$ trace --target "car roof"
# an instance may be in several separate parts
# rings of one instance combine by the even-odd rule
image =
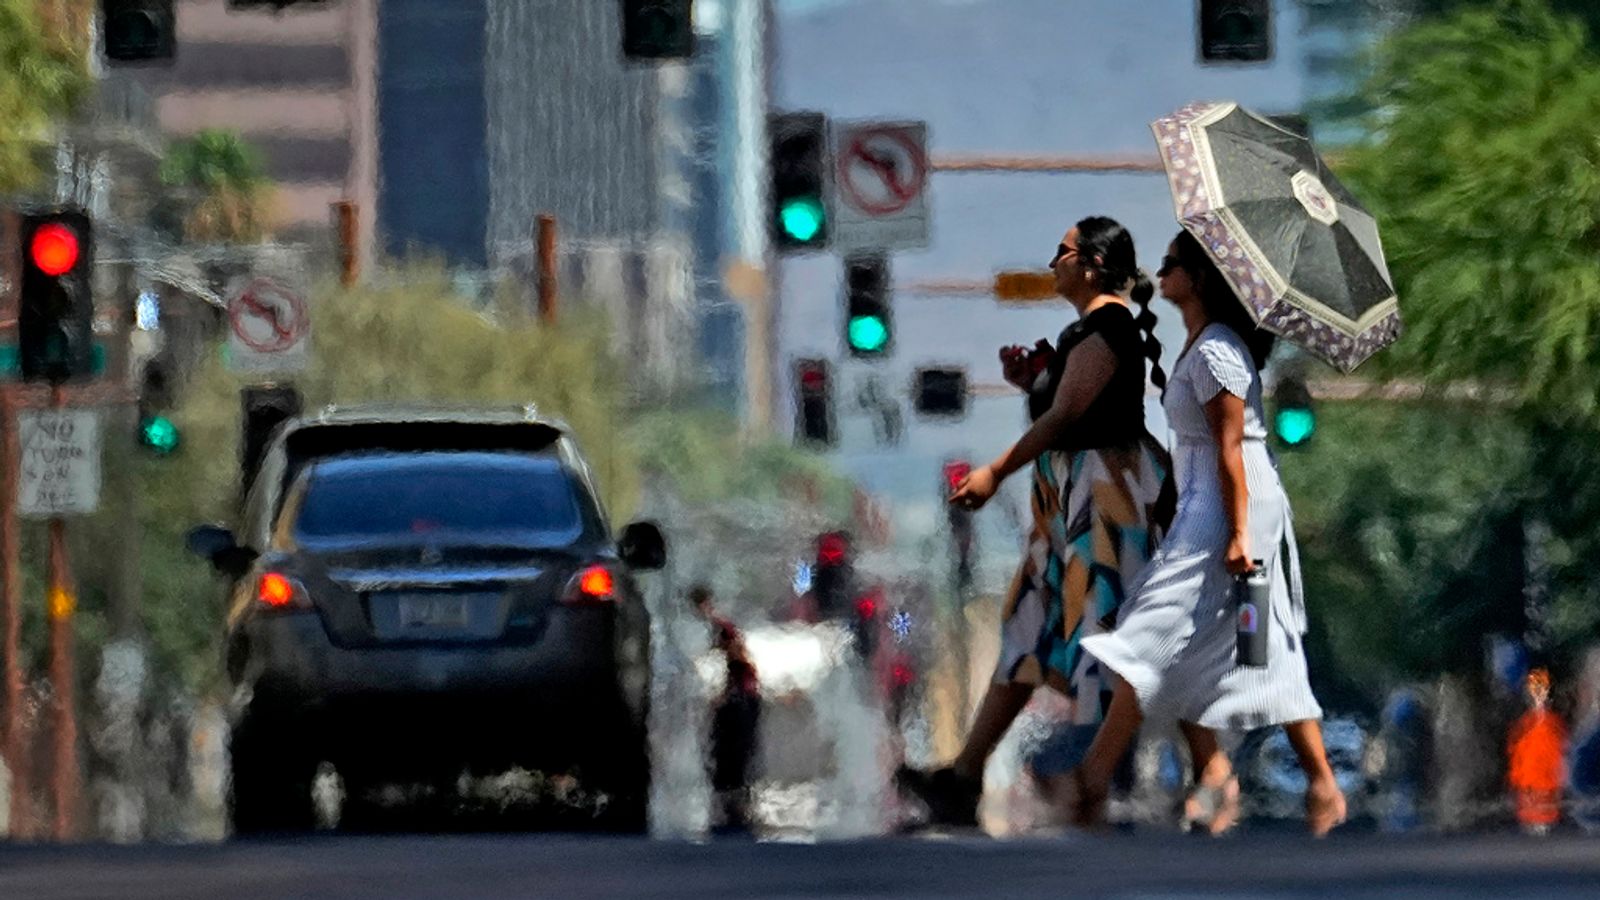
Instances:
[[[314,425],[354,425],[416,423],[504,425],[529,424],[552,428],[567,436],[571,430],[564,421],[540,414],[533,403],[517,406],[479,406],[448,404],[398,404],[373,403],[356,405],[331,404],[289,420],[286,431]]]

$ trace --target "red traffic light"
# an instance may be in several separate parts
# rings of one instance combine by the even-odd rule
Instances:
[[[800,373],[800,383],[802,388],[808,391],[817,391],[822,389],[826,386],[827,376],[825,371],[819,366],[802,366]]]
[[[849,548],[848,541],[842,533],[832,532],[820,536],[817,543],[817,560],[820,565],[833,566],[845,563]]]
[[[47,275],[58,276],[70,271],[77,263],[80,253],[79,238],[71,229],[58,223],[46,223],[34,231],[29,246],[29,256],[34,266]]]
[[[873,593],[861,597],[857,600],[856,609],[858,616],[863,619],[871,619],[875,617],[880,606],[880,595]]]
[[[953,492],[958,489],[961,483],[970,475],[972,468],[970,463],[963,461],[952,461],[944,464],[943,469],[944,477],[949,490]]]

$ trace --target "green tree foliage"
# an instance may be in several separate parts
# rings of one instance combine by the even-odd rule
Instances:
[[[203,242],[246,242],[258,240],[266,234],[269,226],[271,189],[260,155],[252,146],[235,133],[219,130],[207,130],[170,145],[159,172],[163,183],[178,190],[184,236],[189,240]]]
[[[1379,45],[1373,79],[1361,93],[1372,109],[1369,142],[1350,151],[1339,173],[1377,214],[1406,322],[1406,334],[1364,371],[1438,385],[1476,383],[1488,389],[1478,402],[1452,406],[1441,402],[1325,404],[1316,447],[1283,465],[1296,503],[1312,604],[1330,660],[1351,681],[1372,688],[1394,678],[1478,670],[1487,633],[1521,634],[1525,628],[1525,524],[1549,523],[1549,634],[1558,664],[1600,633],[1600,579],[1589,562],[1600,549],[1592,524],[1600,518],[1600,224],[1600,68],[1580,24],[1533,0],[1468,5],[1448,18],[1415,20]]]
[[[39,0],[0,0],[0,123],[0,194],[33,188],[42,173],[39,164],[41,147],[51,140],[54,126],[67,117],[91,85],[81,41],[72,39],[64,30],[51,27],[53,20],[41,15]]]
[[[1340,173],[1369,201],[1382,221],[1386,249],[1404,305],[1407,335],[1380,363],[1389,371],[1420,375],[1437,382],[1479,380],[1509,387],[1542,417],[1555,421],[1593,423],[1600,415],[1600,211],[1600,142],[1594,137],[1600,116],[1600,67],[1576,22],[1555,16],[1540,1],[1512,0],[1401,30],[1382,47],[1375,77],[1364,93],[1380,105],[1371,128],[1377,139],[1353,152]]]

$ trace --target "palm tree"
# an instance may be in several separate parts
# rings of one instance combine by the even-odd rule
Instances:
[[[171,145],[161,167],[162,182],[185,194],[182,225],[185,238],[194,241],[246,242],[262,239],[268,231],[270,187],[258,152],[237,134],[219,130],[207,130]]]

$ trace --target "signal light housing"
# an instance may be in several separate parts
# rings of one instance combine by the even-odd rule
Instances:
[[[851,354],[859,358],[881,358],[889,354],[893,346],[892,320],[890,306],[889,274],[887,257],[882,255],[855,256],[846,261],[846,290],[845,343]]]
[[[147,62],[170,62],[175,57],[176,35],[175,0],[102,0],[100,17],[104,55],[112,63]]]
[[[1273,431],[1278,441],[1284,448],[1300,448],[1309,443],[1313,437],[1317,428],[1316,414],[1308,387],[1299,378],[1286,377],[1279,380],[1274,389]]]
[[[58,383],[94,374],[91,220],[80,208],[64,208],[21,215],[19,238],[23,249],[17,318],[19,360],[22,380]]]
[[[797,394],[795,432],[797,443],[826,447],[835,444],[835,432],[829,363],[822,359],[803,359],[795,361],[794,380]]]
[[[1199,0],[1198,27],[1199,53],[1202,63],[1259,63],[1269,61],[1272,55],[1272,35],[1271,0]]]
[[[821,250],[828,245],[830,234],[828,207],[829,180],[827,117],[820,112],[786,112],[772,114],[768,120],[771,172],[769,221],[772,242],[781,251]]]

